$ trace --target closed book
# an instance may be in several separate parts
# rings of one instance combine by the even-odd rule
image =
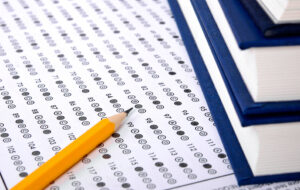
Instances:
[[[275,24],[276,23],[300,23],[300,2],[297,0],[256,0],[269,16]]]
[[[207,5],[205,1],[193,1],[194,7],[198,7],[197,15],[202,22],[202,19],[206,20],[206,24],[202,23],[203,31],[198,21],[196,15],[192,7],[191,2],[169,0],[170,5],[179,28],[181,34],[197,76],[215,122],[225,148],[238,181],[240,185],[260,183],[265,183],[290,180],[295,180],[300,179],[299,166],[297,162],[295,164],[296,171],[284,172],[277,171],[264,174],[257,174],[253,171],[253,167],[249,161],[247,150],[245,148],[245,139],[241,140],[241,133],[244,133],[244,137],[247,138],[245,134],[255,133],[260,129],[265,130],[266,126],[254,127],[242,127],[238,119],[237,114],[234,110],[234,101],[231,100],[229,94],[231,90],[226,88],[226,80],[223,80],[217,65],[215,62],[218,62],[218,57],[215,56],[216,54],[209,41],[206,41],[204,34],[207,36],[209,34],[213,35],[220,34]],[[285,153],[283,150],[283,154],[273,155],[275,157],[285,158]],[[208,28],[203,25],[211,25],[215,27],[214,31]],[[293,123],[293,130],[299,130],[295,126],[299,125],[299,123]],[[276,127],[276,125],[272,126],[267,126],[268,128]],[[269,138],[268,134],[265,134],[265,138]],[[294,141],[299,147],[299,142]],[[290,140],[294,138],[294,136],[290,136]],[[274,163],[272,159],[267,161]],[[296,148],[293,145],[289,148]],[[268,151],[268,147],[264,150]],[[248,148],[253,149],[249,146]]]
[[[300,37],[265,38],[240,2],[240,0],[219,0],[220,7],[211,11],[213,15],[232,56],[252,98],[255,102],[278,101],[291,101],[300,100],[300,74],[299,76],[300,65],[298,61],[300,58]]]
[[[300,23],[289,23],[291,22],[283,23],[275,23],[272,19],[272,17],[268,16],[268,12],[271,12],[269,11],[265,11],[258,2],[259,2],[261,1],[254,0],[240,0],[240,1],[245,9],[252,19],[262,34],[266,37],[285,37],[296,36],[300,36]],[[275,3],[278,1],[274,0],[270,0]],[[263,5],[263,0],[261,2]]]
[[[208,35],[208,39],[212,46],[214,50],[215,54],[219,61],[217,62],[219,70],[220,70],[225,81],[228,89],[231,89],[231,98],[235,103],[235,108],[241,122],[242,126],[256,125],[260,124],[279,123],[291,122],[300,121],[300,101],[269,101],[255,102],[252,97],[242,76],[238,68],[236,63],[239,63],[240,60],[239,58],[236,62],[230,54],[236,52],[230,52],[230,46],[231,48],[236,45],[232,36],[230,41],[233,41],[233,44],[229,44],[229,48],[223,38],[225,38],[225,35],[230,35],[230,33],[224,31],[229,31],[231,27],[223,28],[223,36],[218,30],[218,26],[214,27],[208,27],[212,25],[207,25]],[[245,70],[249,70],[250,66],[245,63],[240,63],[244,65]],[[213,10],[219,13],[223,10],[219,10],[216,6]],[[223,16],[223,20],[218,20],[224,24],[225,15]],[[203,19],[203,23],[207,23],[207,19]],[[195,5],[194,7],[196,10],[197,8]],[[217,3],[217,2],[214,0],[212,1]]]

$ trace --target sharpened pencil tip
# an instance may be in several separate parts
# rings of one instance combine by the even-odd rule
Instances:
[[[128,116],[129,113],[133,108],[131,108],[125,111],[124,111]]]

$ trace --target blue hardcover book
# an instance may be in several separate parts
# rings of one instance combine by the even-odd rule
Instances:
[[[231,93],[230,93],[232,101],[235,103],[235,108],[241,122],[243,126],[257,125],[260,124],[280,123],[300,121],[300,101],[273,102],[260,102],[258,103],[254,102],[244,82],[228,49],[221,35],[216,26],[208,28],[209,30],[214,32],[208,32],[207,35],[215,52],[215,56],[218,57],[218,66],[221,71],[223,77],[226,82],[227,88],[231,89]],[[193,8],[197,9],[197,5]],[[206,20],[202,21],[206,23]]]
[[[300,24],[298,23],[275,24],[271,19],[265,12],[261,7],[257,1],[258,0],[240,0],[243,6],[247,11],[250,16],[258,28],[265,37],[285,37],[296,36],[300,36]]]
[[[230,93],[232,101],[235,103],[235,107],[236,111],[243,126],[257,125],[260,124],[280,123],[300,121],[300,101],[271,102],[254,102],[244,82],[228,49],[225,42],[216,25],[212,27],[209,22],[207,25],[209,30],[215,32],[207,32],[207,36],[215,52],[215,56],[218,57],[218,66],[221,71],[223,79],[226,81],[227,88],[231,89],[231,93]],[[239,17],[240,20],[246,20],[240,15],[235,15],[230,13],[233,18]],[[200,14],[200,10],[197,10],[197,3],[194,3],[196,12]],[[230,4],[227,1],[222,4]],[[206,18],[202,21],[206,24]],[[243,37],[247,34],[241,34]]]
[[[218,5],[212,11],[214,17],[216,17],[217,25],[221,28],[221,32],[232,55],[250,93],[255,102],[276,101],[274,102],[291,101],[276,108],[272,108],[268,110],[274,110],[274,113],[289,112],[289,110],[298,111],[300,97],[300,87],[297,81],[300,81],[299,74],[295,71],[299,70],[298,57],[300,53],[300,36],[286,37],[266,38],[259,29],[254,21],[242,4],[243,0],[218,0]],[[253,111],[259,114],[266,114],[269,112],[256,112],[265,108]],[[244,114],[248,114],[244,110],[244,108],[241,104],[241,108]],[[251,0],[244,4],[250,5]],[[246,65],[251,65],[247,70]],[[298,99],[298,103],[294,101]]]
[[[216,54],[219,58],[219,69],[223,71],[223,76],[228,82],[227,88],[231,88],[232,92],[232,98],[236,103],[236,110],[243,126],[255,125],[259,124],[278,123],[298,121],[300,120],[300,101],[273,102],[260,102],[258,103],[254,102],[239,72],[222,37],[219,32],[219,39],[218,39],[210,33],[208,35],[212,44],[213,44]],[[242,18],[239,14],[239,18],[242,19]],[[238,15],[232,15],[232,17],[236,16]],[[228,2],[225,3],[227,6]]]
[[[238,44],[241,49],[245,49],[253,47],[281,46],[286,45],[284,46],[291,45],[300,45],[300,36],[288,37],[266,38],[257,27],[247,12],[243,7],[239,0],[219,0],[220,3],[230,25]]]
[[[222,102],[219,96],[207,69],[198,49],[196,43],[184,17],[177,0],[169,0],[169,3],[181,34],[183,40],[197,76],[211,112],[230,161],[239,185],[240,185],[275,182],[291,180],[300,180],[300,172],[293,173],[258,176],[254,176],[252,171],[230,121],[223,106]],[[208,38],[208,34],[216,35],[219,40],[220,34],[207,5],[204,0],[192,1],[197,10],[197,15],[203,28],[204,33]],[[212,53],[216,56],[216,53],[210,42]],[[238,105],[233,98],[232,103],[236,106]],[[227,90],[232,94],[231,89]],[[215,57],[217,63],[219,59]],[[201,21],[205,20],[205,24]],[[228,83],[225,79],[224,83]]]

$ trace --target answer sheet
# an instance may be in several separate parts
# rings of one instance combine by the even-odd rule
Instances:
[[[213,189],[217,190],[238,189],[242,190],[253,189],[287,189],[300,190],[300,182],[277,183],[279,184],[238,187],[233,172],[194,72],[167,2],[162,0],[87,0],[83,1],[67,0],[62,1],[51,0],[22,0],[14,1],[2,0],[0,4],[0,115],[0,162],[1,182],[0,189],[9,189],[103,118],[119,113],[131,107],[135,108],[120,129],[47,188],[51,190],[73,189],[78,190],[89,189]]]

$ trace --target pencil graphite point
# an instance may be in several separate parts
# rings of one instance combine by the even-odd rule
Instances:
[[[128,116],[129,113],[133,108],[131,108],[125,111],[124,111]]]
[[[115,124],[115,131],[118,130],[118,129],[121,125],[123,121],[128,115],[129,113],[133,108],[131,108],[127,110],[117,114],[107,118],[109,119],[109,120]]]

